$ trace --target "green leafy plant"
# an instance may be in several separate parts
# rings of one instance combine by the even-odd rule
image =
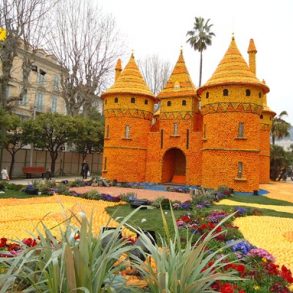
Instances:
[[[83,197],[87,199],[96,200],[102,199],[101,198],[101,194],[96,190],[92,190],[90,191],[85,194],[84,195]]]

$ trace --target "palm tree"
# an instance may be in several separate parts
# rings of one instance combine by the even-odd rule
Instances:
[[[291,127],[290,123],[289,123],[283,119],[283,117],[288,115],[286,111],[282,111],[280,114],[273,119],[272,126],[271,130],[272,144],[275,145],[275,141],[276,139],[280,139],[286,137],[288,137],[290,133],[289,132],[289,131]]]
[[[187,43],[189,43],[194,50],[200,52],[200,66],[199,83],[199,87],[201,86],[202,74],[202,52],[208,48],[206,47],[212,44],[212,37],[216,35],[214,33],[210,31],[213,24],[209,24],[210,19],[209,18],[206,22],[203,17],[195,17],[195,21],[194,23],[193,30],[187,32],[188,40],[187,38]]]

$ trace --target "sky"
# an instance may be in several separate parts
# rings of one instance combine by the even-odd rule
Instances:
[[[174,66],[178,58],[180,49],[182,47],[186,64],[194,84],[198,87],[199,71],[199,53],[194,51],[187,42],[186,32],[193,28],[194,18],[200,16],[206,19],[210,19],[215,33],[212,44],[203,54],[203,84],[210,78],[228,48],[233,32],[238,47],[244,58],[248,61],[247,50],[250,38],[253,38],[258,52],[256,56],[257,76],[260,80],[264,79],[270,88],[270,92],[267,97],[270,108],[278,114],[285,109],[288,113],[286,120],[293,124],[293,40],[293,0],[179,0],[92,0],[97,2],[103,11],[111,14],[115,19],[121,35],[126,46],[126,58],[122,59],[124,67],[133,49],[136,60],[143,59],[150,55],[157,54],[162,60],[170,62]]]

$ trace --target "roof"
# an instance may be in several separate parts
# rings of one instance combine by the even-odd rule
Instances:
[[[150,97],[155,98],[153,94],[148,87],[143,78],[139,70],[134,58],[133,54],[132,54],[128,63],[117,79],[114,83],[106,92],[102,94],[102,98],[109,94],[119,94],[124,93],[138,95],[145,95]],[[119,67],[119,59],[117,64]]]
[[[197,90],[198,94],[201,94],[204,89],[211,87],[225,85],[241,84],[246,85],[251,85],[258,86],[263,89],[264,93],[269,92],[269,88],[265,84],[258,80],[247,64],[240,52],[236,44],[234,37],[233,36],[230,45],[223,58],[212,76],[202,87]]]
[[[182,51],[181,49],[180,54],[178,60],[168,81],[165,87],[160,93],[157,97],[160,98],[181,97],[184,96],[195,96],[196,94],[196,89],[191,79],[185,63]]]
[[[248,50],[247,52],[250,53],[257,53],[256,47],[254,43],[254,40],[252,39],[250,39]]]

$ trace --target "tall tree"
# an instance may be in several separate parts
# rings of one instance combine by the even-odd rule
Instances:
[[[216,35],[211,31],[213,24],[209,24],[210,19],[209,18],[206,22],[203,17],[195,17],[194,25],[193,26],[193,30],[188,31],[187,34],[188,38],[187,41],[196,52],[197,50],[200,54],[200,62],[199,83],[199,87],[201,86],[202,76],[202,67],[203,61],[202,54],[203,56],[203,51],[207,49],[207,45],[208,46],[212,44],[212,37]]]
[[[3,108],[10,108],[13,106],[13,102],[20,100],[26,95],[29,84],[29,76],[37,48],[41,45],[41,41],[46,33],[45,24],[44,26],[45,15],[50,7],[54,6],[54,1],[38,0],[0,0],[0,26],[5,32],[5,36],[0,42],[0,61],[2,68],[0,79],[0,102]],[[16,72],[20,70],[21,72],[20,77],[21,87],[20,94],[14,96],[9,94],[9,82],[14,81],[15,77],[12,70],[15,69],[15,63],[17,56],[21,60],[20,63],[21,68],[16,68]]]
[[[55,20],[51,28],[51,34],[48,35],[48,42],[53,53],[58,59],[62,67],[67,69],[62,73],[61,82],[62,91],[68,114],[72,115],[76,115],[83,111],[87,115],[92,107],[99,102],[99,94],[108,86],[113,74],[113,68],[117,59],[122,54],[121,50],[122,46],[119,40],[115,22],[111,16],[105,14],[90,0],[61,0],[52,14],[51,18]]]
[[[26,122],[23,122],[20,117],[14,114],[6,114],[5,137],[3,141],[3,147],[7,150],[11,157],[9,172],[9,177],[13,179],[13,170],[15,161],[15,157],[18,151],[19,151],[28,143],[27,138],[28,138],[25,132],[24,131],[24,126]]]
[[[151,55],[142,60],[139,61],[138,64],[145,80],[154,95],[156,95],[163,89],[169,78],[171,73],[171,67],[169,62],[161,61],[158,55]]]
[[[286,111],[282,111],[279,115],[273,118],[271,131],[272,143],[274,146],[275,144],[275,140],[277,139],[281,139],[290,135],[289,131],[291,127],[290,123],[289,123],[283,119],[284,116],[288,116],[287,112]]]
[[[26,123],[25,127],[26,135],[29,141],[33,143],[37,147],[48,150],[50,154],[51,160],[51,172],[54,176],[55,168],[55,164],[59,154],[65,144],[73,141],[79,135],[77,130],[76,123],[73,117],[61,115],[57,113],[45,113],[37,116],[35,120],[30,120]]]

